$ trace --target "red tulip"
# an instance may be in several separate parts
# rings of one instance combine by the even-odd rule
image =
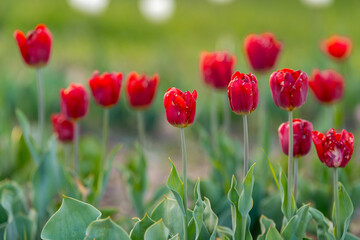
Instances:
[[[349,57],[350,54],[352,49],[352,42],[350,38],[336,35],[334,35],[329,38],[322,41],[320,47],[323,52],[329,56],[336,60],[344,60]]]
[[[335,167],[333,168],[341,167],[345,167],[351,158],[353,152],[354,146],[354,138],[353,134],[344,130],[340,133],[336,133],[333,128],[328,131],[326,135],[317,131],[312,131],[312,138],[316,148],[318,156],[321,162],[325,163],[329,167]]]
[[[231,108],[233,112],[237,114],[244,115],[252,113],[256,108],[258,104],[258,86],[256,76],[251,73],[247,74],[236,72],[232,77],[232,79],[228,86],[228,93],[229,103]]]
[[[313,128],[312,124],[308,121],[301,119],[293,119],[293,157],[300,157],[308,154],[311,148],[311,136]],[[284,154],[288,155],[289,145],[289,122],[281,124],[278,130],[279,139],[282,150]]]
[[[202,52],[200,59],[200,67],[205,83],[214,88],[219,89],[226,89],[231,79],[233,73],[233,69],[236,62],[236,58],[228,52],[225,51],[221,52]]]
[[[71,120],[77,120],[85,116],[87,113],[89,105],[89,99],[88,94],[83,85],[79,84],[70,84],[70,86],[66,89],[61,89],[60,93],[61,103],[61,109],[64,114]]]
[[[73,141],[74,137],[74,123],[66,119],[66,116],[62,113],[58,113],[60,114],[52,114],[51,118],[52,122],[53,130],[54,132],[57,136],[59,141],[65,142],[69,142]]]
[[[104,107],[111,107],[115,105],[118,101],[120,94],[120,90],[122,85],[122,81],[123,73],[104,73],[100,76],[98,71],[94,71],[92,78],[89,79],[89,84],[92,91],[93,96],[97,104],[98,104]]]
[[[309,85],[313,92],[315,96],[320,102],[330,104],[341,100],[344,94],[345,86],[344,78],[338,73],[334,70],[328,69],[329,70],[320,71],[316,68],[313,72],[313,76],[309,80]]]
[[[274,35],[271,33],[263,33],[259,35],[254,34],[250,34],[245,38],[244,43],[244,49],[249,62],[254,71],[267,71],[273,68],[276,62],[278,55],[282,48],[282,43],[276,40]]]
[[[145,74],[139,75],[135,72],[131,72],[128,77],[127,85],[126,88],[128,101],[131,107],[138,109],[146,109],[150,106],[152,102],[159,83],[159,75],[156,74],[151,77],[146,76]]]
[[[197,93],[195,89],[192,94],[189,91],[183,92],[173,87],[168,89],[164,96],[164,105],[167,118],[168,122],[175,127],[184,128],[192,124],[195,117]]]
[[[25,36],[23,32],[16,30],[14,34],[14,38],[16,39],[19,49],[23,58],[24,62],[30,66],[35,67],[40,67],[45,65],[48,63],[51,51],[52,39],[51,33],[47,27],[43,24],[39,24],[36,28]]]
[[[299,71],[301,70],[296,71],[289,69],[282,69],[275,72],[271,75],[270,80],[270,86],[273,100],[276,106],[280,108],[287,111],[292,111],[301,106],[305,103],[307,97],[308,89],[308,78],[305,72]]]

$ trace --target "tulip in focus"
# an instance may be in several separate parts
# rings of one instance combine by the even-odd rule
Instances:
[[[74,123],[69,120],[67,120],[65,115],[62,113],[58,113],[60,114],[52,114],[51,119],[54,133],[56,134],[59,141],[65,142],[69,142],[73,141],[74,137]]]
[[[175,127],[184,128],[192,124],[195,118],[196,106],[197,92],[195,89],[192,94],[189,91],[183,92],[173,87],[168,89],[164,96],[164,105],[167,119],[169,123]]]
[[[61,89],[60,94],[60,103],[62,112],[66,115],[69,119],[74,121],[84,117],[87,113],[89,105],[89,99],[88,94],[86,90],[83,85],[79,84],[70,84],[70,86],[66,89]]]
[[[109,108],[115,105],[118,101],[122,84],[122,80],[123,74],[121,73],[103,73],[101,76],[98,71],[95,71],[91,79],[89,79],[89,84],[92,91],[93,96],[97,104],[101,105],[100,106]]]
[[[288,111],[292,111],[302,106],[305,102],[307,98],[308,90],[308,78],[305,72],[299,71],[301,70],[296,71],[289,69],[282,69],[275,72],[271,75],[270,80],[270,86],[273,100],[276,106],[284,110]]]
[[[344,130],[340,133],[336,133],[333,128],[328,131],[326,135],[320,132],[316,131],[312,131],[312,139],[316,148],[319,159],[330,168],[345,167],[348,163],[351,158],[353,152],[354,146],[354,138],[353,134]]]
[[[277,60],[279,54],[282,48],[282,43],[276,40],[274,35],[271,33],[263,33],[258,35],[254,34],[251,34],[246,37],[244,41],[244,49],[248,60],[250,65],[254,71],[260,72],[264,72],[269,70],[273,68]]]
[[[236,58],[228,52],[225,51],[221,52],[202,52],[200,59],[200,67],[205,83],[212,87],[216,89],[226,89],[231,79],[233,73],[233,69],[236,62]]]
[[[256,108],[258,104],[258,86],[256,76],[251,73],[247,74],[236,72],[232,77],[232,79],[228,86],[228,93],[229,103],[231,108],[233,112],[240,115],[244,115],[252,113]]]
[[[341,100],[344,94],[345,88],[345,82],[343,77],[336,71],[331,69],[320,71],[316,68],[309,80],[309,85],[317,100],[328,105]]]
[[[322,41],[320,47],[323,52],[329,56],[336,60],[342,61],[348,58],[351,53],[352,47],[352,42],[350,38],[342,36],[336,35],[334,35],[329,38]]]
[[[312,141],[311,136],[313,128],[312,124],[308,121],[301,119],[293,119],[293,157],[300,157],[308,154],[311,148]],[[284,154],[288,155],[289,145],[289,122],[281,124],[278,130],[279,139],[282,150]]]
[[[52,36],[48,28],[43,24],[38,24],[33,31],[29,32],[26,36],[22,31],[16,30],[14,34],[14,37],[17,42],[20,51],[24,61],[29,66],[38,68],[44,66],[48,63],[50,57],[52,41]]]
[[[140,75],[135,72],[131,72],[128,77],[126,89],[127,94],[127,98],[130,106],[135,109],[146,109],[150,106],[153,101],[159,82],[159,75],[156,74],[151,77],[149,77],[144,74]]]

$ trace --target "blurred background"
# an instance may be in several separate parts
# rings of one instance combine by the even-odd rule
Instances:
[[[153,107],[145,113],[148,136],[148,145],[150,188],[166,182],[169,169],[167,158],[171,156],[180,170],[180,141],[178,131],[167,123],[162,100],[165,91],[172,86],[185,90],[198,90],[196,123],[187,129],[190,178],[209,174],[207,157],[199,141],[198,129],[209,129],[209,107],[218,107],[220,115],[224,106],[219,92],[219,105],[210,106],[210,91],[203,82],[199,70],[199,56],[202,51],[228,50],[237,56],[236,71],[250,72],[243,51],[243,39],[250,33],[272,32],[284,45],[276,69],[285,68],[301,69],[310,75],[314,68],[334,68],[340,71],[338,65],[326,57],[319,49],[319,42],[333,34],[345,35],[353,40],[353,51],[345,67],[346,89],[344,107],[345,128],[358,136],[356,127],[360,121],[360,86],[358,77],[360,73],[360,52],[358,48],[360,41],[360,33],[358,29],[360,0],[335,1],[321,0],[157,0],[0,0],[0,135],[16,137],[17,125],[15,109],[20,108],[35,125],[37,118],[36,72],[24,65],[13,36],[14,31],[18,29],[26,32],[40,23],[46,24],[53,36],[53,49],[49,64],[44,70],[46,112],[48,121],[47,134],[51,135],[50,114],[59,111],[59,90],[72,82],[81,83],[88,87],[87,82],[94,70],[123,72],[125,76],[131,71],[149,74],[159,73],[160,85]],[[123,88],[120,103],[111,110],[111,144],[121,142],[125,145],[119,157],[120,162],[136,137],[136,114],[128,107]],[[314,123],[314,129],[324,131],[331,127],[330,117],[333,109],[319,104],[310,93],[306,104],[293,114]],[[83,141],[91,147],[97,144],[86,138],[92,136],[101,136],[102,109],[92,101],[88,117],[81,123]],[[269,155],[273,159],[287,159],[280,151],[277,135],[277,127],[288,118],[286,112],[278,109],[269,98],[271,135],[273,147]],[[242,126],[241,117],[231,114],[231,136],[236,144],[241,144]],[[258,143],[257,111],[250,115],[250,142]],[[121,205],[124,196],[104,198],[105,204]],[[118,176],[114,173],[109,188],[121,192],[121,188],[117,183]],[[318,161],[314,148],[304,161]],[[262,150],[255,144],[250,144],[253,154]],[[358,151],[357,146],[351,162],[358,162]],[[258,80],[267,87],[268,76]],[[11,174],[3,170],[3,178]],[[129,211],[123,202],[122,211]],[[302,173],[312,170],[305,167]],[[0,143],[4,145],[6,137]]]

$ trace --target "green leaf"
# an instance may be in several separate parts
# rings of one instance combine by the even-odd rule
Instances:
[[[146,231],[145,234],[144,240],[155,240],[153,239],[160,240],[168,240],[169,232],[162,220],[159,220],[159,221],[150,226]]]
[[[265,240],[279,240],[283,239],[280,234],[275,227],[271,225],[267,234],[266,233],[266,237]]]
[[[352,214],[354,209],[353,206],[352,202],[348,194],[343,185],[339,182],[339,187],[338,185],[339,191],[339,205],[340,211],[339,209],[340,214],[339,218],[336,216],[336,219],[339,219],[341,228],[340,231],[340,235],[342,240],[345,239],[346,234],[348,230]],[[335,226],[334,231],[335,237],[336,235],[337,230],[338,231]],[[335,215],[335,211],[333,211],[334,216]]]
[[[244,179],[243,184],[243,189],[240,195],[239,199],[238,208],[242,216],[242,217],[246,217],[250,211],[253,205],[252,193],[254,184],[254,178],[253,171],[256,163],[254,163],[249,170]]]
[[[276,226],[274,221],[273,220],[268,218],[263,215],[260,218],[260,223],[261,233],[258,237],[257,240],[265,240],[267,234],[271,226],[275,227]]]
[[[291,211],[290,215],[288,215],[287,210],[288,203],[287,198],[287,182],[288,184],[287,178],[285,174],[281,168],[280,169],[280,191],[282,203],[281,209],[284,215],[287,220],[291,219],[291,217],[295,214],[296,210],[297,210],[295,201],[293,197],[293,194],[291,194]]]
[[[326,218],[325,217],[319,210],[315,209],[310,207],[309,212],[312,216],[312,217],[317,224],[317,237],[318,239],[331,240],[335,240],[335,238],[332,231],[332,224],[330,220]]]
[[[123,145],[119,144],[112,149],[108,157],[107,163],[105,167],[104,172],[102,186],[102,190],[100,196],[102,196],[105,189],[107,185],[110,175],[110,173],[112,168],[113,162],[117,153],[119,152],[122,146]]]
[[[212,211],[210,201],[205,196],[204,200],[205,206],[203,217],[204,221],[204,225],[206,229],[210,236],[209,240],[215,240],[216,238],[216,231],[218,224],[218,218],[214,212]]]
[[[218,226],[217,229],[218,236],[222,237],[224,239],[230,239],[228,240],[232,239],[232,236],[233,234],[231,229],[227,227],[223,226]]]
[[[359,240],[360,238],[357,237],[350,233],[347,233],[345,236],[345,240]]]
[[[185,215],[185,211],[183,203],[183,183],[180,178],[178,174],[175,166],[170,158],[169,159],[170,163],[172,167],[171,170],[171,171],[166,184],[167,186],[172,192],[176,200],[177,201],[183,215]]]
[[[63,196],[63,200],[60,208],[48,221],[44,227],[41,233],[41,238],[45,240],[83,240],[85,237],[86,230],[90,223],[96,220],[101,216],[101,212],[91,205],[69,197]]]
[[[310,205],[308,204],[303,206],[302,206],[290,220],[283,230],[282,232],[282,236],[283,236],[285,240],[301,240],[305,237],[306,231],[308,224],[311,219],[311,215],[309,212]]]
[[[148,227],[155,223],[146,213],[144,217],[144,218],[135,223],[134,227],[133,228],[130,233],[130,236],[131,240],[143,240],[144,238],[145,232]]]
[[[204,210],[206,205],[205,204],[202,200],[201,198],[200,185],[200,179],[198,179],[195,185],[195,193],[194,193],[196,201],[193,213],[193,218],[195,222],[196,231],[195,240],[197,240],[199,237],[203,224],[203,220]]]
[[[267,161],[273,177],[277,187],[279,191],[281,191],[280,187],[279,182],[276,175],[273,167],[270,160],[266,154],[264,149],[262,147],[262,150],[266,156]]]
[[[108,240],[112,239],[121,240],[130,240],[130,238],[126,232],[118,225],[111,220],[109,216],[108,218],[93,221],[88,227],[86,231],[86,236],[84,240]]]

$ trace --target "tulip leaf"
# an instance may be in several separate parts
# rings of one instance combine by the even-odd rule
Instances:
[[[277,230],[273,225],[271,225],[266,235],[266,236],[265,240],[279,240],[283,239],[279,232]]]
[[[75,240],[83,240],[85,237],[86,230],[91,222],[96,220],[101,216],[101,212],[91,205],[69,197],[63,196],[63,200],[59,210],[50,218],[44,227],[41,233],[41,238],[45,240],[66,240],[70,239]]]
[[[350,233],[347,233],[345,236],[345,240],[359,240],[360,238],[357,237]]]
[[[109,179],[111,170],[112,168],[113,162],[117,153],[119,152],[122,146],[121,144],[117,144],[111,151],[107,159],[107,163],[103,171],[104,171],[102,186],[102,190],[100,194],[100,199],[106,187]]]
[[[178,174],[175,166],[171,159],[169,158],[172,168],[166,184],[167,184],[167,186],[172,192],[180,208],[183,215],[185,215],[186,211],[183,204],[183,183],[180,178]]]
[[[242,216],[245,217],[247,216],[252,208],[253,204],[252,194],[253,190],[254,182],[254,178],[253,171],[256,163],[254,163],[249,170],[246,175],[243,182],[243,189],[240,195],[239,199],[238,208]]]
[[[317,224],[317,237],[318,239],[331,240],[335,240],[335,238],[332,232],[332,225],[331,221],[324,216],[323,213],[316,209],[310,207],[309,212],[312,216],[312,217]]]
[[[177,235],[174,236],[169,239],[170,240],[180,240],[179,236]]]
[[[340,220],[340,224],[341,228],[340,231],[340,235],[342,240],[345,239],[346,234],[348,230],[352,214],[354,209],[353,206],[352,202],[346,190],[343,185],[340,182],[338,186],[339,196],[339,209],[340,215],[339,217],[335,216],[335,210],[333,210],[333,216]],[[334,230],[334,234],[336,237],[336,233],[338,230],[335,226]]]
[[[305,237],[306,231],[308,224],[311,219],[311,215],[309,212],[310,205],[308,204],[307,204],[298,209],[296,213],[290,220],[285,227],[282,232],[282,236],[283,236],[285,240],[301,240]]]
[[[258,237],[257,240],[265,240],[267,234],[271,226],[275,227],[276,226],[274,221],[273,220],[268,218],[263,215],[260,218],[260,223],[261,233]]]
[[[163,222],[167,228],[172,236],[178,234],[181,239],[183,238],[183,216],[179,206],[176,200],[169,198],[165,197],[155,208],[151,214],[151,219],[155,220],[153,221],[158,221],[162,219]]]
[[[167,229],[165,225],[161,219],[160,220],[152,225],[147,229],[145,233],[144,240],[155,240],[153,239],[160,240],[168,240],[169,233],[169,229]]]
[[[206,206],[204,202],[203,202],[201,198],[200,185],[200,179],[198,179],[195,185],[195,193],[194,193],[196,201],[193,213],[193,218],[195,222],[196,232],[195,240],[197,240],[199,237],[203,224],[203,219],[204,211]]]
[[[134,227],[133,228],[130,233],[130,236],[131,240],[143,240],[144,238],[145,232],[148,227],[149,227],[156,222],[150,218],[146,213],[144,217],[144,218],[135,223]]]
[[[287,221],[294,215],[297,209],[295,201],[293,197],[293,194],[291,194],[291,205],[290,209],[291,209],[290,215],[288,215],[287,211],[288,203],[287,198],[288,200],[287,189],[287,182],[288,184],[287,178],[285,174],[281,168],[280,171],[280,182],[279,186],[280,188],[280,192],[282,204],[281,209]]]
[[[218,218],[211,208],[211,205],[209,199],[205,197],[204,199],[205,207],[203,215],[204,221],[204,225],[206,229],[210,236],[209,240],[215,240],[216,238],[216,229],[218,225]]]
[[[217,232],[219,236],[223,239],[230,239],[228,240],[232,239],[232,230],[230,228],[223,226],[218,226],[217,228]]]
[[[128,235],[120,226],[115,223],[109,217],[107,218],[93,221],[88,227],[86,231],[86,236],[83,240],[106,240],[110,239],[125,240],[130,240],[129,236]]]

